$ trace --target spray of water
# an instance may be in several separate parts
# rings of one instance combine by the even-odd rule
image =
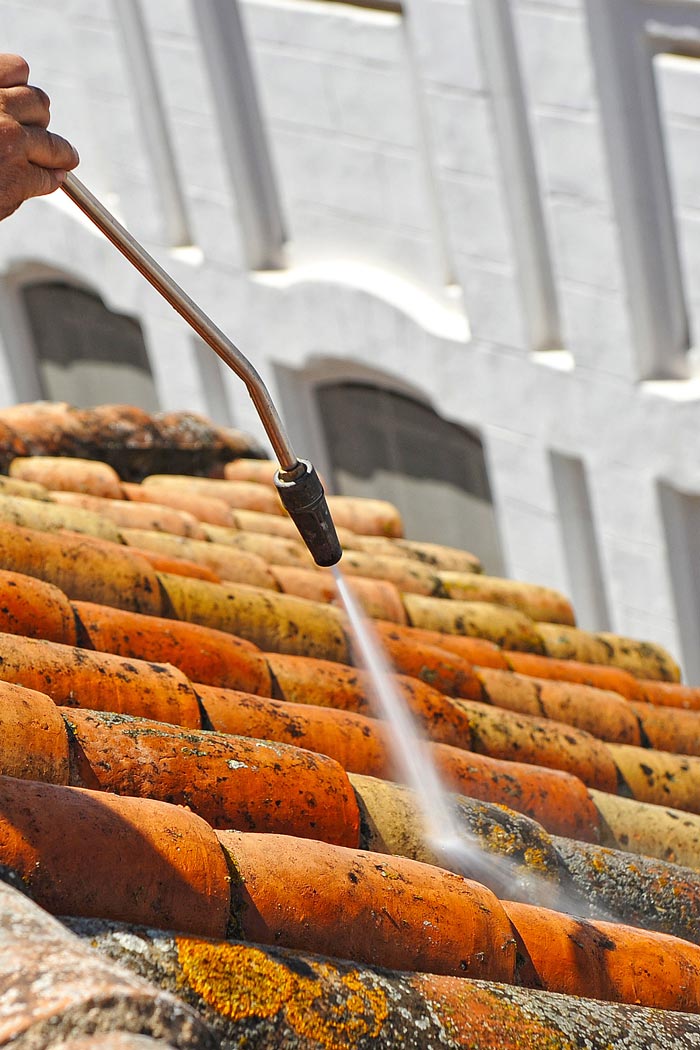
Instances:
[[[383,718],[390,726],[394,762],[401,780],[412,789],[423,814],[425,840],[444,867],[487,884],[501,897],[517,897],[524,899],[551,898],[553,887],[542,879],[521,875],[507,859],[485,853],[478,840],[461,826],[450,795],[442,783],[428,749],[393,681],[391,668],[371,627],[365,618],[339,567],[333,568],[338,593],[356,640],[360,659],[370,676],[376,702]]]
[[[465,828],[459,818],[452,796],[441,780],[429,750],[394,683],[392,669],[370,624],[367,620],[337,564],[332,570],[338,593],[356,641],[360,660],[370,677],[374,700],[382,718],[390,725],[394,764],[402,782],[413,791],[423,817],[424,840],[434,854],[437,863],[449,870],[487,885],[500,899],[513,899],[556,909],[574,916],[581,914],[581,902],[564,885],[556,886],[536,873],[525,871],[508,858],[485,852],[478,838]],[[596,918],[617,922],[616,917],[600,905],[596,910]]]

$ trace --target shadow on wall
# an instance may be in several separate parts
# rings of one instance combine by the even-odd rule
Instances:
[[[408,537],[469,549],[480,557],[487,573],[502,574],[504,570],[482,442],[477,434],[445,420],[426,405],[410,397],[365,383],[342,382],[320,385],[315,393],[336,492],[346,495],[372,496],[391,500],[400,508]]]

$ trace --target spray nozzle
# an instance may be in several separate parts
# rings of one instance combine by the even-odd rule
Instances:
[[[312,464],[304,460],[300,460],[295,468],[289,471],[278,471],[275,475],[275,484],[285,508],[294,522],[316,563],[321,566],[331,566],[336,564],[342,556],[342,550],[328,506],[321,482]]]

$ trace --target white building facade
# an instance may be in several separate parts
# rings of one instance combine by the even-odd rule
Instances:
[[[307,0],[0,0],[2,50],[22,53],[52,98],[52,126],[75,142],[83,159],[78,174],[249,356],[269,386],[298,452],[312,459],[342,491],[384,495],[400,504],[413,535],[471,547],[493,568],[570,593],[583,625],[656,639],[680,655],[689,678],[700,681],[700,355],[694,340],[700,331],[700,0],[402,0],[377,0],[377,7]],[[263,437],[243,387],[60,193],[28,204],[0,226],[0,403],[57,395],[79,404],[81,366],[93,401],[130,400],[147,408],[197,410]],[[46,317],[70,288],[139,324],[145,349],[120,371],[110,368],[119,346],[105,333],[101,361],[91,359],[102,324],[75,306],[60,341]]]

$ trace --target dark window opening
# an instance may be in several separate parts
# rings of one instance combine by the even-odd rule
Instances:
[[[26,285],[21,291],[36,354],[37,368],[43,397],[52,400],[65,401],[77,407],[89,407],[103,403],[128,403],[149,411],[158,411],[159,405],[140,324],[134,319],[109,310],[98,295],[59,280]]]
[[[385,498],[399,506],[408,538],[432,541],[470,550],[481,558],[488,573],[503,573],[503,564],[482,442],[476,434],[441,418],[431,409],[412,398],[365,384],[348,382],[319,387],[317,393],[320,415],[337,493]]]

